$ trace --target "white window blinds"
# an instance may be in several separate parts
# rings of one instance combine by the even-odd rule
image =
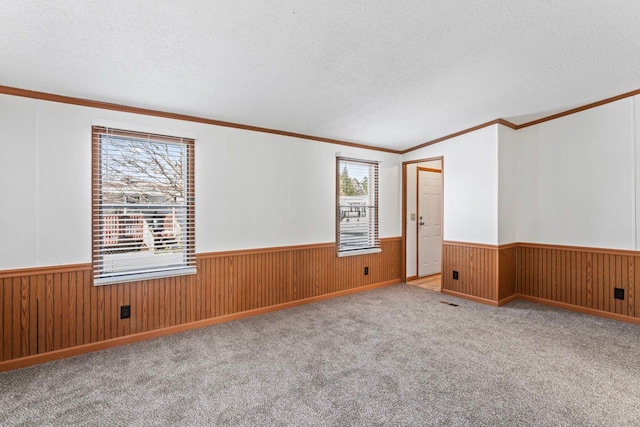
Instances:
[[[194,184],[193,140],[173,137],[94,127],[93,132],[92,212],[94,285],[122,282],[195,273],[196,269],[195,251]]]
[[[380,251],[380,245],[378,233],[378,162],[337,157],[336,225],[336,237],[338,256],[350,255]]]

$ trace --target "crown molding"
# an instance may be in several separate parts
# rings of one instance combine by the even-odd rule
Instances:
[[[515,130],[518,126],[504,119],[499,118],[494,120],[457,132],[435,139],[401,151],[401,154],[405,154],[443,141],[450,139],[487,127],[497,124],[500,124]]]
[[[92,100],[29,90],[0,85],[0,94],[10,95],[95,108],[166,118],[244,130],[278,135],[357,148],[396,154],[404,154],[484,128],[498,124],[516,130],[521,129],[566,116],[620,100],[629,97],[640,95],[640,89],[628,92],[554,114],[518,125],[502,118],[497,119],[441,137],[423,143],[403,150],[399,150],[345,141],[317,136],[230,122],[195,116],[137,107]]]
[[[255,126],[189,115],[131,106],[60,95],[11,87],[0,85],[0,94],[16,96],[61,103],[109,110],[192,122],[216,126],[232,128],[249,131],[280,135],[290,137],[357,148],[372,150],[396,154],[402,154],[399,150],[356,143],[317,136]]]
[[[522,125],[517,125],[516,130],[524,128],[573,114],[593,108],[629,97],[635,96],[640,94],[640,89],[628,92],[615,96],[598,101],[578,107],[558,113],[535,120],[521,124]]]

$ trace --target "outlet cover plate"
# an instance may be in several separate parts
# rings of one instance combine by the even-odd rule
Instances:
[[[126,319],[130,318],[131,312],[130,305],[124,305],[120,307],[120,319]]]
[[[614,298],[617,299],[624,300],[624,289],[622,288],[614,288]]]

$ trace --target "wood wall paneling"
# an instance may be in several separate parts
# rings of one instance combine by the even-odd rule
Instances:
[[[35,269],[21,271],[0,271],[0,361],[8,361],[183,325],[229,316],[357,289],[376,284],[398,282],[402,273],[402,239],[382,239],[382,253],[337,258],[333,244],[202,254],[198,255],[198,275],[93,287],[90,265]],[[498,306],[516,297],[619,319],[632,321],[640,319],[640,299],[636,297],[637,272],[640,268],[640,252],[519,243],[503,246],[480,245],[444,241],[442,287],[445,292]],[[119,319],[121,305],[131,305],[131,319]],[[615,286],[625,289],[625,300],[616,300],[613,296]],[[452,280],[452,270],[459,271],[459,280]],[[365,266],[369,266],[369,276],[362,274]]]
[[[443,271],[442,288],[444,292],[494,305],[501,305],[517,298],[522,298],[617,319],[635,322],[640,316],[640,303],[636,295],[637,272],[640,267],[640,252],[634,251],[523,243],[498,246],[459,242],[443,242]],[[625,300],[614,299],[615,287],[624,288]],[[452,279],[452,270],[460,272],[458,281]]]
[[[616,251],[604,249],[531,244],[522,243],[517,249],[517,294],[524,296],[627,317],[640,317],[636,295],[636,273],[640,264],[640,253],[629,251]],[[614,299],[615,287],[623,288],[625,292],[625,300]]]
[[[92,286],[91,265],[32,269],[20,271],[0,271],[0,362],[96,343],[147,332],[255,310],[344,291],[354,290],[376,284],[399,282],[401,271],[401,238],[381,239],[382,249],[380,253],[337,258],[334,243],[293,247],[205,254],[198,255],[196,275],[99,286]],[[131,319],[120,319],[121,305],[131,305]],[[364,266],[369,266],[369,276],[364,276]]]
[[[499,266],[498,273],[498,301],[500,302],[515,295],[517,291],[517,254],[518,248],[514,245],[510,245],[506,247],[500,247],[498,250],[498,262]]]
[[[443,262],[442,289],[491,301],[498,302],[498,289],[499,283],[498,278],[499,252],[497,247],[491,247],[469,244],[460,244],[446,241],[443,245]],[[453,270],[458,271],[458,280],[453,280]]]

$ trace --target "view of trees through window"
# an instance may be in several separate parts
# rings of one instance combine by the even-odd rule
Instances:
[[[340,196],[368,196],[368,176],[364,176],[359,179],[357,177],[353,177],[349,176],[349,170],[345,162],[340,177]]]
[[[110,203],[133,203],[140,202],[169,203],[184,202],[185,181],[183,163],[186,147],[183,145],[155,142],[129,138],[105,135],[102,142],[105,146],[102,151],[102,190],[103,202]]]
[[[377,240],[377,163],[365,162],[343,159],[339,159],[338,164],[338,222],[338,230],[337,235],[339,251],[345,251],[375,247]]]

